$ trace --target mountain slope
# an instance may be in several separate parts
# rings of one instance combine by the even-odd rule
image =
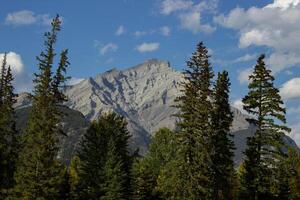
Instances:
[[[151,59],[134,67],[123,70],[113,69],[94,77],[90,77],[75,85],[67,87],[65,92],[69,99],[65,105],[72,109],[79,111],[90,121],[95,119],[103,113],[112,110],[126,117],[128,122],[128,128],[132,135],[131,142],[131,147],[135,148],[139,148],[142,155],[146,152],[151,136],[161,127],[175,128],[176,118],[171,116],[179,111],[172,106],[176,97],[180,94],[180,84],[183,80],[182,73],[171,68],[169,62]],[[246,116],[237,109],[232,107],[232,111],[234,115],[234,120],[231,130],[235,136],[234,140],[237,148],[235,160],[238,164],[242,158],[246,145],[246,138],[255,132],[255,127],[246,121]],[[29,103],[28,100],[21,95],[17,104],[21,107]],[[296,147],[295,143],[291,139],[287,137],[287,141],[291,144]],[[73,139],[73,146],[79,142]],[[77,140],[81,138],[77,136]]]

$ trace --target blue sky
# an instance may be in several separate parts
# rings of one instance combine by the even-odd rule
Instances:
[[[122,69],[132,66],[151,58],[155,58],[169,61],[174,68],[180,70],[185,67],[185,62],[194,50],[197,42],[203,41],[209,49],[212,56],[211,61],[215,71],[228,70],[230,74],[232,85],[231,101],[236,108],[241,106],[240,99],[247,93],[247,77],[259,54],[265,53],[268,66],[273,70],[276,78],[276,85],[280,90],[286,104],[288,112],[288,123],[293,129],[292,136],[300,145],[300,78],[299,74],[300,54],[300,0],[254,0],[250,1],[238,0],[107,0],[100,1],[96,0],[83,1],[51,0],[40,1],[35,0],[2,0],[0,8],[0,59],[4,52],[9,52],[9,62],[13,67],[16,79],[15,87],[19,91],[31,90],[31,74],[37,70],[35,57],[39,54],[43,47],[43,33],[49,29],[49,22],[57,13],[63,18],[63,27],[58,37],[57,50],[68,47],[71,65],[69,71],[69,75],[74,77],[73,81],[101,73],[114,67]]]

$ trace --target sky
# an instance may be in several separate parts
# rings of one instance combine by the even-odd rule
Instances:
[[[231,104],[238,108],[242,108],[241,100],[247,92],[248,75],[252,70],[258,56],[262,53],[266,54],[266,64],[272,70],[276,80],[274,85],[279,88],[287,110],[287,121],[292,130],[290,135],[300,146],[300,22],[300,0],[197,0],[91,0],[87,1],[79,0],[74,1],[66,0],[1,0],[0,13],[0,61],[3,57],[4,52],[8,52],[8,63],[12,66],[15,78],[15,85],[17,92],[28,91],[32,90],[32,74],[37,71],[37,65],[36,56],[43,50],[44,32],[49,30],[51,19],[59,14],[63,22],[56,47],[58,52],[65,48],[69,49],[70,67],[67,74],[72,76],[71,84],[76,83],[84,78],[91,77],[113,68],[124,69],[138,64],[153,58],[170,61],[172,67],[178,70],[184,69],[186,61],[194,50],[197,43],[203,41],[209,50],[212,65],[215,72],[225,70],[229,71],[231,80]]]

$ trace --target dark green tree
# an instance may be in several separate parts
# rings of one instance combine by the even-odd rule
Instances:
[[[158,177],[156,177],[150,164],[143,159],[139,159],[134,162],[133,167],[133,200],[155,200],[159,199],[157,194],[156,193],[156,182]]]
[[[13,106],[16,100],[15,99],[17,95],[13,92],[14,88],[12,84],[13,78],[12,72],[10,66],[6,67],[6,53],[1,66],[0,85],[0,196],[7,196],[13,187],[15,182],[13,178],[14,176],[16,165],[16,161],[18,154],[18,139],[17,132],[15,126],[15,112]]]
[[[218,73],[218,78],[214,87],[213,103],[212,127],[213,125],[214,133],[212,139],[213,150],[214,150],[211,158],[212,160],[212,165],[213,173],[212,177],[213,181],[213,199],[218,200],[222,200],[233,199],[234,169],[234,165],[233,161],[234,153],[234,145],[232,135],[230,132],[230,128],[233,120],[233,114],[232,114],[229,102],[229,95],[230,83],[228,75],[228,72],[224,71],[222,73]]]
[[[154,200],[162,199],[161,191],[159,191],[157,183],[161,172],[165,167],[167,163],[174,159],[176,152],[175,136],[173,132],[166,128],[160,128],[155,134],[149,146],[149,151],[145,157],[137,160],[134,164],[133,170],[134,178],[134,185],[133,183],[134,191],[134,199],[139,200]]]
[[[62,102],[67,100],[67,98],[63,92],[66,82],[66,81],[70,78],[65,76],[66,72],[67,69],[70,63],[69,63],[67,55],[68,55],[68,50],[66,49],[62,51],[60,55],[60,61],[57,68],[56,73],[53,78],[52,84],[52,88],[53,94],[57,102]]]
[[[211,163],[212,144],[211,146],[212,132],[211,123],[212,105],[211,100],[212,92],[211,88],[213,75],[212,68],[209,62],[209,57],[207,49],[201,41],[197,46],[196,50],[187,63],[188,70],[187,68],[184,73],[185,80],[182,84],[182,95],[176,100],[178,104],[177,105],[180,111],[177,116],[180,120],[177,125],[179,130],[177,134],[177,141],[178,149],[176,157],[176,161],[173,161],[167,165],[173,168],[172,171],[164,169],[165,175],[161,180],[161,186],[166,194],[172,195],[171,199],[210,199],[212,191],[211,172],[212,161]],[[174,182],[174,187],[169,183]]]
[[[264,62],[265,55],[261,55],[258,59],[253,72],[249,77],[250,82],[248,86],[249,92],[243,99],[244,109],[255,119],[252,119],[256,125],[257,129],[253,137],[248,138],[248,147],[245,153],[246,157],[245,162],[245,171],[241,186],[241,194],[245,196],[249,199],[273,199],[277,192],[272,190],[274,182],[279,182],[278,177],[278,172],[280,164],[283,159],[283,154],[282,150],[283,144],[283,136],[291,130],[285,126],[286,121],[285,114],[285,109],[277,88],[274,87],[274,78],[271,74],[271,70],[267,69]]]
[[[115,139],[111,138],[108,142],[107,149],[108,151],[106,156],[107,156],[105,164],[103,168],[104,179],[104,183],[102,184],[103,190],[104,195],[99,199],[104,200],[110,200],[115,199],[122,200],[129,199],[127,194],[126,193],[126,187],[128,187],[128,185],[126,185],[126,180],[128,175],[124,169],[124,160],[120,157],[120,153],[117,150],[117,148],[113,140]]]
[[[23,147],[19,157],[15,179],[16,180],[15,195],[21,199],[59,199],[61,192],[61,185],[64,180],[64,168],[57,158],[59,149],[58,144],[58,137],[60,133],[58,125],[60,121],[60,113],[57,108],[56,105],[58,101],[54,94],[53,81],[58,79],[52,77],[53,72],[52,72],[55,54],[54,47],[57,40],[57,34],[61,28],[61,21],[58,15],[52,22],[52,27],[51,31],[45,33],[46,40],[45,43],[45,50],[37,57],[39,72],[35,74],[34,85],[35,83],[33,99],[30,115],[26,131],[22,139]],[[63,79],[61,77],[60,82],[55,84],[59,86]]]
[[[93,122],[81,140],[78,155],[80,159],[78,193],[79,199],[96,199],[107,198],[116,195],[116,191],[123,199],[129,199],[130,195],[130,181],[131,158],[129,154],[128,144],[129,134],[126,128],[127,124],[124,118],[114,113],[109,113],[101,116],[98,120]],[[118,173],[121,177],[113,177],[114,173]],[[119,188],[112,188],[115,186]]]

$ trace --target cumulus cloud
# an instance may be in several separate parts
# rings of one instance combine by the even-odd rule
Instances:
[[[216,28],[208,24],[202,24],[201,21],[201,14],[199,11],[195,10],[194,11],[180,14],[179,17],[182,29],[183,28],[191,31],[195,34],[201,32],[207,33],[211,33],[215,31]]]
[[[7,62],[7,66],[10,66],[14,74],[19,74],[23,71],[24,65],[22,59],[20,55],[14,52],[9,52],[8,51],[6,60]],[[4,62],[3,61],[4,55],[4,53],[0,53],[0,63]]]
[[[109,43],[105,45],[100,48],[100,54],[103,55],[104,55],[109,52],[114,52],[118,50],[118,45],[117,45],[113,43]]]
[[[20,10],[22,11],[11,12],[13,13],[8,13],[5,20],[5,24],[7,25],[22,26],[36,24],[46,25],[50,25],[50,24],[52,20],[49,14],[36,14],[33,12],[29,10]]]
[[[142,53],[155,51],[155,50],[159,49],[160,44],[156,42],[152,42],[154,43],[143,43],[137,46],[136,48],[138,51]]]
[[[8,52],[7,55],[7,66],[10,66],[12,70],[14,78],[14,80],[13,84],[16,90],[16,92],[30,91],[32,88],[32,77],[26,72],[25,67],[22,60],[21,55],[17,54],[19,53],[12,52]],[[4,53],[0,53],[0,63],[3,63]]]
[[[300,16],[300,0],[275,0],[274,2],[263,7],[252,7],[248,9],[238,8],[233,9],[226,15],[222,14],[214,18],[215,22],[224,27],[236,30],[239,32],[239,48],[245,48],[251,46],[263,46],[271,48],[273,50],[273,54],[267,59],[267,63],[274,72],[278,72],[290,67],[300,64],[300,59],[298,58],[300,54],[300,40],[294,39],[299,37],[300,31],[300,26],[299,22]]]
[[[280,95],[281,95],[283,99],[288,100],[296,99],[300,99],[300,78],[296,77],[298,78],[294,78],[284,83],[280,89]]]
[[[115,35],[119,36],[125,33],[125,31],[126,31],[124,26],[122,25],[120,26],[119,26],[115,33]]]
[[[214,32],[216,28],[211,25],[207,23],[203,23],[202,14],[202,13],[207,12],[214,12],[217,7],[217,0],[213,0],[207,1],[209,0],[202,1],[199,3],[194,3],[193,1],[187,0],[163,0],[161,4],[161,14],[168,15],[169,15],[173,13],[178,17],[180,24],[181,27],[194,33],[195,34],[200,32],[209,33]]]

